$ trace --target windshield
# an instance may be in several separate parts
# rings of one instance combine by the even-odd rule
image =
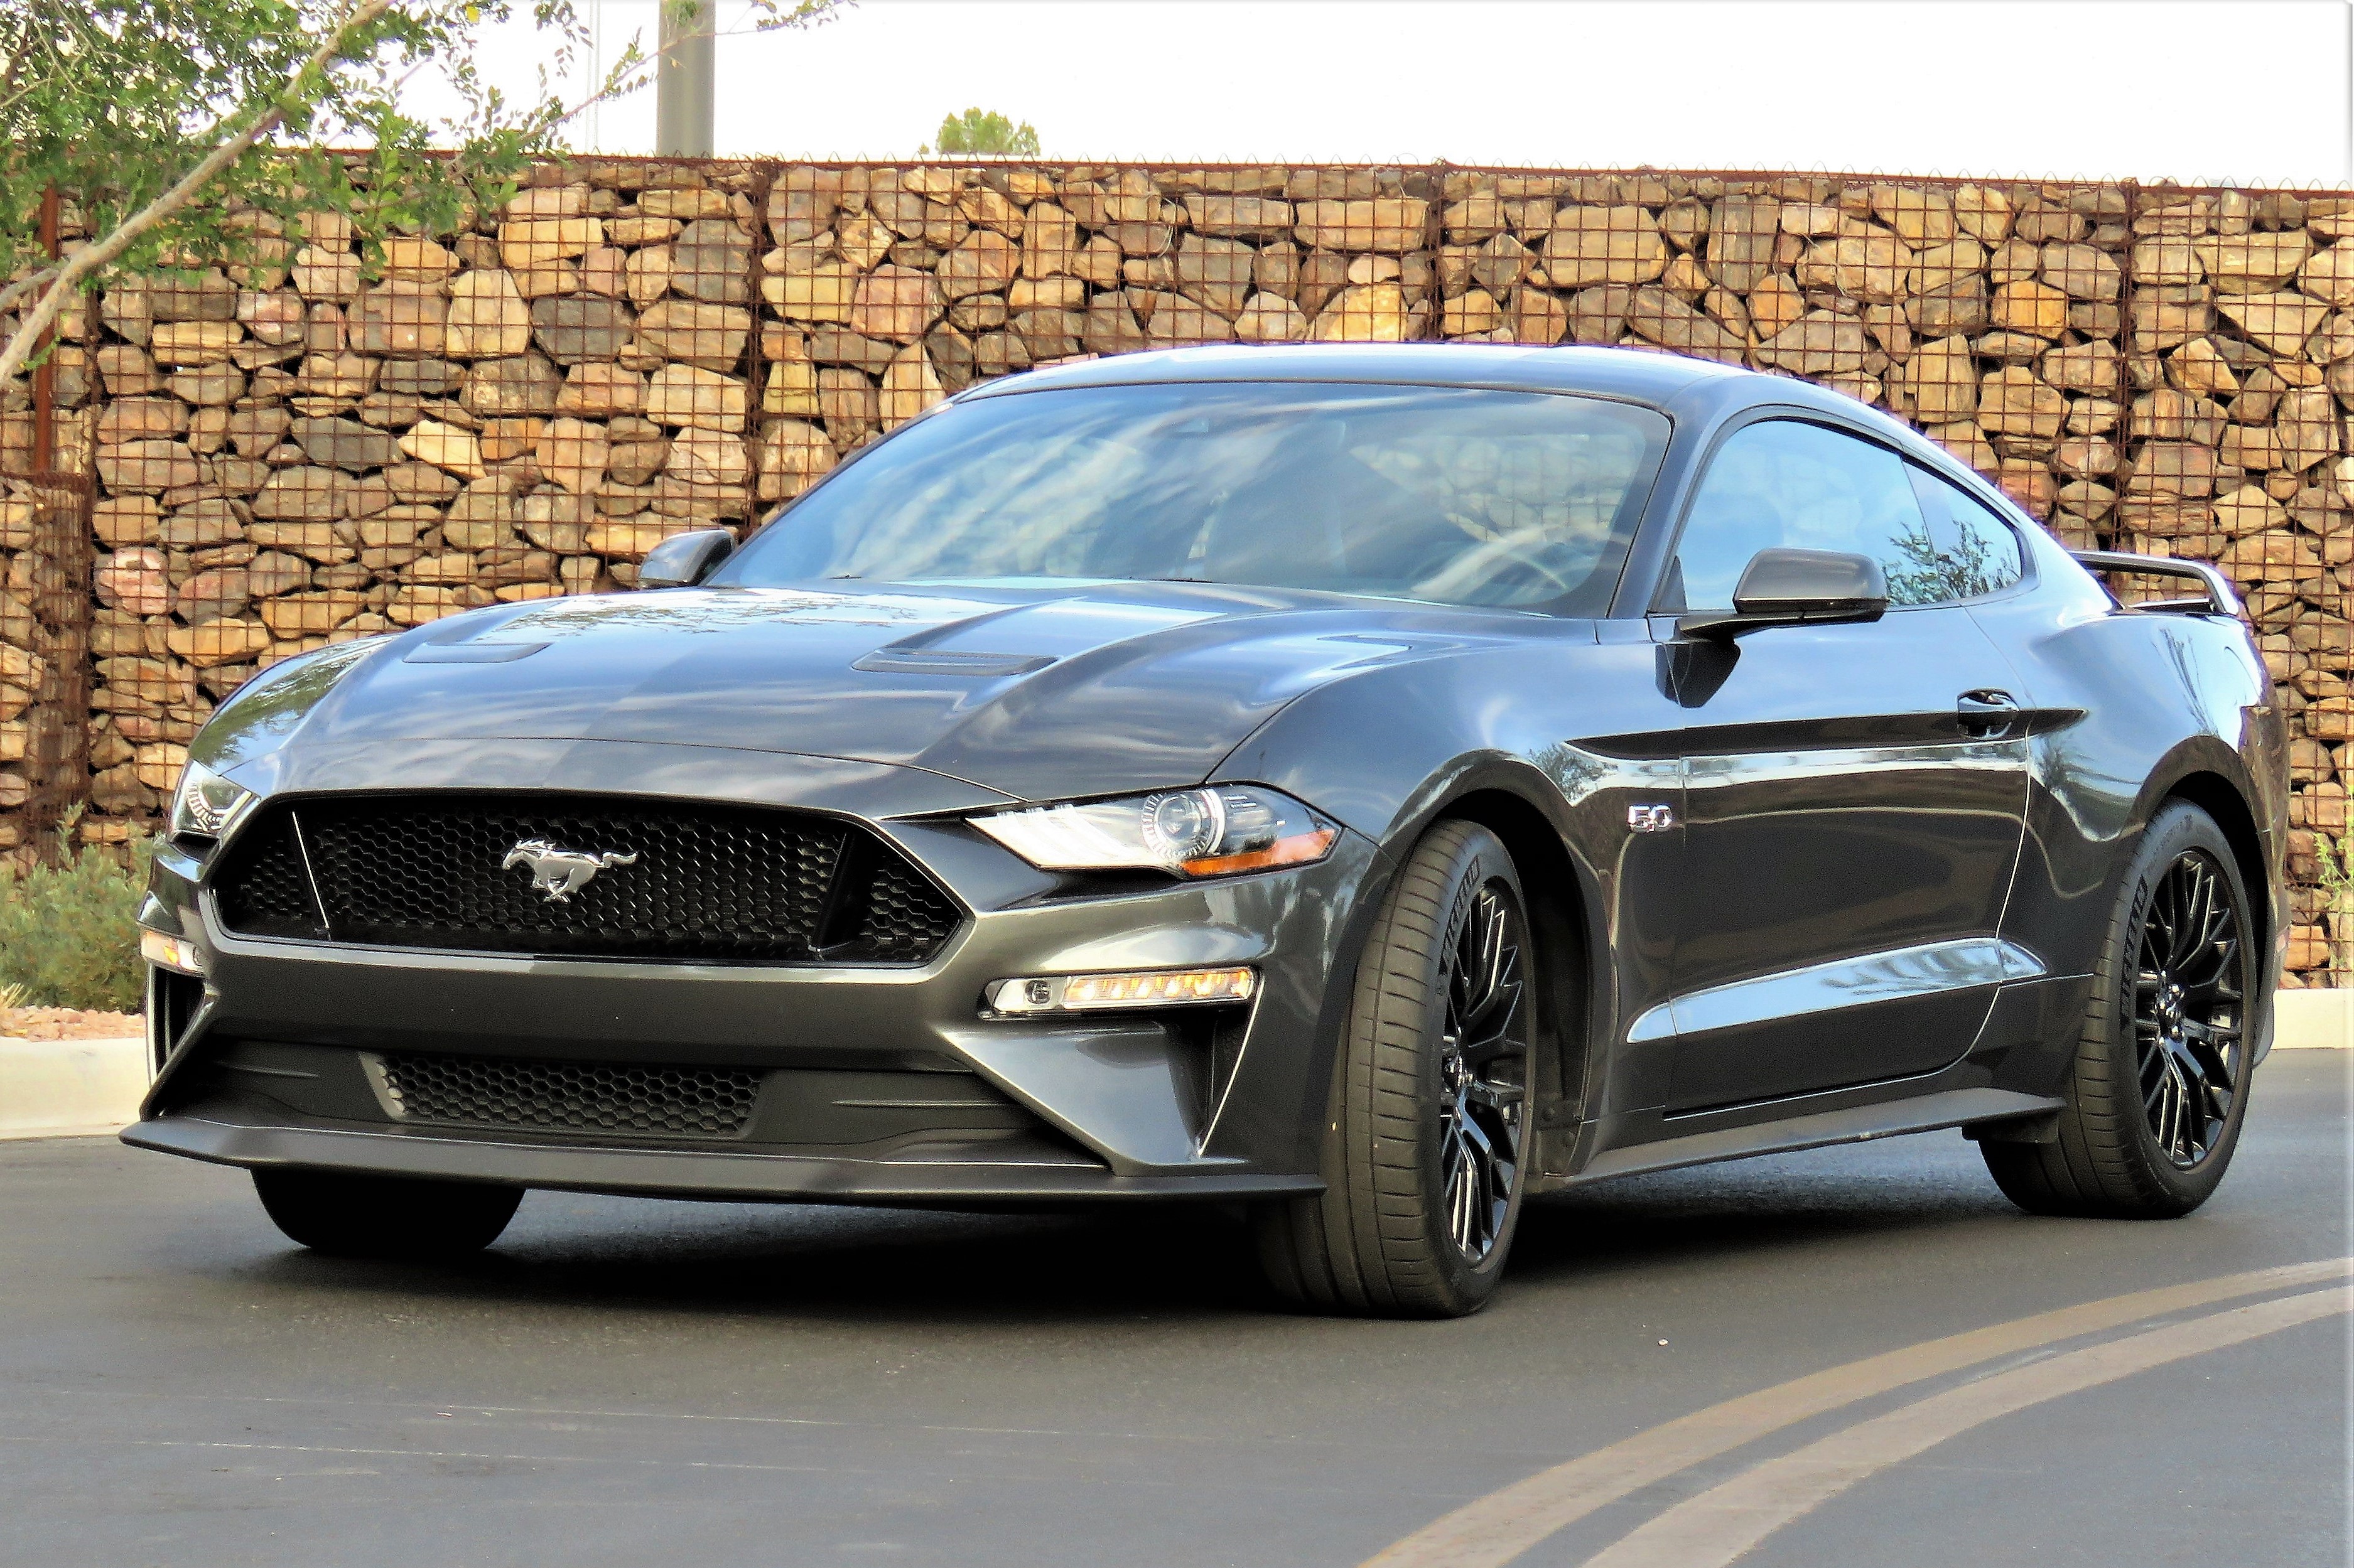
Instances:
[[[717,582],[762,587],[842,577],[904,582],[1153,579],[1299,588],[1590,616],[1604,613],[1670,426],[1657,412],[1593,398],[1542,393],[1416,387],[1246,383],[1078,387],[979,397],[919,420],[789,507],[715,577]]]

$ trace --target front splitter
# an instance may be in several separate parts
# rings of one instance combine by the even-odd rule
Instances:
[[[1009,1203],[1106,1200],[1226,1200],[1312,1194],[1324,1189],[1318,1177],[1219,1172],[1176,1176],[1122,1176],[1087,1161],[867,1159],[790,1153],[546,1145],[413,1133],[259,1125],[175,1114],[135,1123],[119,1135],[130,1146],[245,1168],[310,1168],[350,1173],[483,1181],[530,1188],[667,1198],[841,1203]]]

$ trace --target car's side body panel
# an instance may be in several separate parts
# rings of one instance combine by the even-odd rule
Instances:
[[[2019,853],[2026,791],[2024,736],[1967,732],[1956,713],[1958,694],[2014,684],[2003,656],[1959,608],[1894,611],[1876,623],[1786,628],[1700,652],[1684,690],[1690,853],[1676,962],[1678,1064],[1667,1104],[1677,1112],[1776,1098],[1935,1071],[1962,1055],[1991,996],[1979,949],[1995,937]]]

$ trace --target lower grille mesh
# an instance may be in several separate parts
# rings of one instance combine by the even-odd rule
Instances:
[[[396,1054],[381,1057],[384,1086],[400,1118],[490,1128],[543,1128],[621,1135],[740,1138],[747,1132],[762,1076],[753,1071]]]

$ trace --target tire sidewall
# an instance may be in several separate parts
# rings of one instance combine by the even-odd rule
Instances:
[[[1444,1092],[1438,1041],[1444,1026],[1447,995],[1445,978],[1453,949],[1453,938],[1470,901],[1483,886],[1497,883],[1509,892],[1521,932],[1522,1006],[1528,1010],[1522,1028],[1529,1044],[1522,1111],[1519,1155],[1513,1185],[1495,1244],[1477,1265],[1465,1258],[1441,1227],[1433,1239],[1447,1290],[1469,1309],[1485,1300],[1500,1285],[1526,1197],[1533,1152],[1535,1078],[1542,1038],[1540,965],[1524,890],[1509,851],[1490,831],[1473,826],[1449,860],[1446,873],[1449,892],[1446,916],[1424,977],[1426,994],[1416,1097],[1423,1108],[1426,1139],[1419,1164],[1426,1213],[1444,1215],[1443,1150],[1437,1133]]]

